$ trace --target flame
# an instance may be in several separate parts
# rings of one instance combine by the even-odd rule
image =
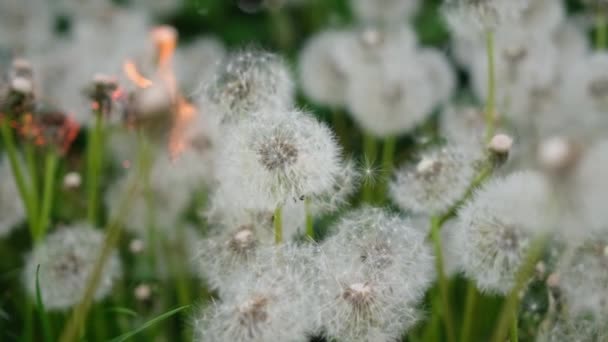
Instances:
[[[153,83],[149,80],[140,74],[134,62],[128,59],[123,66],[123,70],[126,75],[134,84],[140,88],[144,89],[150,87]]]
[[[173,67],[173,59],[177,43],[177,32],[172,26],[160,26],[155,28],[151,32],[151,38],[154,44],[156,51],[156,74],[157,78],[168,91],[171,98],[173,119],[173,124],[170,131],[168,145],[169,153],[172,158],[176,158],[189,147],[189,143],[186,137],[185,132],[190,123],[194,120],[197,114],[197,109],[182,96],[179,91]],[[123,69],[128,78],[138,87],[144,89],[153,85],[153,82],[141,75],[133,61],[127,60],[124,64]]]

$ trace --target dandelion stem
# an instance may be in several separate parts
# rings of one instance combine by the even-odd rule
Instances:
[[[87,190],[88,198],[87,217],[89,221],[93,226],[97,225],[98,216],[99,184],[102,162],[102,146],[103,122],[101,113],[97,112],[94,117],[96,117],[94,127],[89,130],[89,139],[87,143]]]
[[[607,47],[608,37],[608,21],[605,14],[602,10],[598,10],[596,17],[596,25],[595,40],[596,50],[603,50]]]
[[[345,114],[337,109],[332,109],[332,123],[337,137],[339,142],[344,149],[348,151],[350,146],[350,142],[347,135],[347,128],[345,120]]]
[[[7,155],[8,155],[10,166],[22,201],[23,201],[27,214],[28,225],[30,230],[31,237],[35,240],[37,219],[32,196],[28,190],[26,181],[22,172],[13,134],[9,124],[8,118],[6,117],[0,119],[0,130]]]
[[[378,195],[378,199],[381,203],[385,201],[387,194],[389,180],[392,173],[393,168],[394,164],[394,157],[396,146],[396,137],[390,136],[385,139],[383,148],[382,159],[382,185],[379,189]]]
[[[364,134],[363,139],[363,144],[365,163],[366,163],[365,167],[369,169],[364,171],[371,174],[365,175],[366,179],[363,185],[363,201],[369,203],[373,200],[374,181],[373,179],[374,175],[372,174],[373,170],[373,165],[375,164],[375,160],[377,156],[377,151],[378,147],[377,140],[372,136],[368,134]]]
[[[291,50],[290,49],[293,44],[294,40],[294,34],[290,19],[287,15],[285,11],[278,8],[273,8],[270,12],[270,18],[273,31],[277,46],[285,51]]]
[[[546,240],[546,236],[540,236],[532,244],[522,265],[519,269],[514,286],[506,298],[498,320],[498,324],[494,334],[493,341],[498,342],[504,341],[510,327],[513,334],[513,326],[517,324],[512,321],[517,319],[517,311],[519,299],[519,295],[526,285],[528,280],[534,272],[536,263],[541,256],[545,246]]]
[[[273,220],[274,227],[275,233],[275,243],[278,245],[282,243],[283,239],[282,215],[282,206],[277,206],[274,213]]]
[[[80,334],[82,330],[93,301],[102,273],[105,264],[119,240],[122,226],[122,221],[127,214],[131,204],[137,192],[139,180],[145,171],[143,165],[144,164],[140,159],[139,166],[139,173],[128,189],[126,195],[121,199],[120,210],[106,228],[106,236],[100,253],[96,260],[90,276],[88,277],[83,298],[75,308],[72,313],[68,321],[60,339],[61,342],[69,342],[76,341],[80,338]]]
[[[311,238],[313,240],[315,239],[314,222],[313,216],[312,214],[311,201],[309,197],[305,197],[305,215],[306,232],[307,236]]]
[[[52,150],[47,152],[45,159],[43,187],[43,194],[39,219],[39,225],[37,231],[37,241],[41,240],[44,236],[49,224],[51,211],[54,197],[55,181],[55,177],[58,161],[58,156],[55,151]]]
[[[465,306],[464,311],[464,318],[460,341],[470,341],[471,330],[475,308],[477,298],[478,294],[475,284],[473,282],[469,281],[467,285],[467,289]]]
[[[441,230],[442,222],[441,217],[436,216],[431,219],[431,238],[433,242],[436,255],[435,259],[438,276],[438,281],[439,291],[441,298],[441,303],[443,306],[443,316],[448,342],[455,342],[454,326],[451,314],[449,288],[448,280],[445,273],[440,230]]]
[[[512,313],[512,318],[510,336],[510,342],[518,342],[518,305],[516,304],[514,309]]]
[[[496,90],[495,69],[494,32],[489,30],[486,34],[486,47],[487,53],[488,73],[487,86],[486,115],[486,141],[490,140],[494,134],[496,121],[495,115],[496,111],[495,104],[496,106]]]
[[[34,215],[34,219],[37,223],[39,211],[38,206],[39,202],[38,193],[39,190],[38,185],[38,169],[36,163],[36,158],[34,146],[31,141],[26,141],[25,146],[25,151],[26,163],[28,171],[30,178],[30,191],[32,210],[32,215]]]

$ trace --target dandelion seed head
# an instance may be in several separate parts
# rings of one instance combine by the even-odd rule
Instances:
[[[346,106],[345,95],[346,84],[348,81],[348,76],[338,56],[337,50],[344,40],[348,39],[348,32],[340,31],[328,30],[330,31],[324,31],[311,38],[302,49],[299,56],[299,64],[298,66],[299,76],[304,93],[312,100],[320,104],[326,105],[333,108]]]
[[[230,129],[219,147],[216,173],[219,180],[219,190],[228,195],[232,194],[231,201],[241,208],[252,209],[272,210],[287,201],[322,193],[330,189],[333,185],[340,168],[339,154],[340,150],[331,131],[306,113],[295,111],[277,111],[263,114],[251,122],[244,122]]]
[[[270,53],[252,50],[253,51],[236,52],[228,55],[218,68],[216,76],[206,87],[204,102],[208,102],[212,105],[211,114],[219,117],[222,122],[235,122],[252,113],[262,110],[288,108],[293,100],[293,87],[290,72],[285,63],[279,56]]]
[[[404,210],[409,210],[419,213],[439,214],[444,212],[464,195],[476,174],[476,164],[479,153],[474,153],[466,149],[456,147],[454,148],[446,147],[426,153],[414,167],[408,166],[396,171],[395,179],[390,186],[390,193],[393,200]]]
[[[42,299],[46,309],[57,310],[68,309],[82,299],[87,283],[103,245],[104,239],[103,233],[86,225],[79,225],[59,229],[48,235],[43,243],[37,245],[27,258],[23,276],[25,286],[32,298],[36,298],[36,272],[39,264],[39,282]],[[103,268],[94,297],[97,300],[104,298],[109,294],[115,281],[121,276],[122,268],[118,254],[113,252]]]
[[[301,251],[295,246],[277,247],[272,246],[266,249],[263,254],[265,265],[259,264],[260,268],[253,268],[248,272],[240,272],[234,280],[233,285],[222,297],[220,301],[214,303],[203,312],[195,322],[195,340],[230,341],[306,341],[308,329],[312,326],[311,298],[315,298],[306,274],[302,273],[303,268],[297,266]]]
[[[594,239],[589,239],[573,246],[569,247],[573,249],[570,253],[564,253],[563,259],[558,265],[558,270],[560,277],[559,288],[563,294],[568,312],[573,316],[590,315],[598,320],[602,320],[608,312],[608,285],[608,257],[605,252],[607,245],[606,240],[596,235]]]
[[[194,41],[186,45],[181,45],[177,48],[175,56],[175,63],[176,75],[181,87],[185,94],[190,94],[197,95],[197,92],[201,90],[200,87],[201,82],[205,82],[213,77],[216,73],[221,61],[226,55],[226,49],[221,41],[214,37],[210,36],[205,36]]]
[[[443,13],[451,29],[459,36],[468,37],[479,35],[488,31],[495,31],[499,29],[518,22],[529,5],[530,0],[445,0],[443,7]]]
[[[484,291],[503,294],[508,292],[514,284],[515,275],[521,264],[533,239],[546,228],[548,218],[546,217],[549,186],[544,178],[538,173],[527,171],[512,174],[504,178],[493,180],[477,191],[473,199],[460,210],[458,216],[458,233],[456,233],[459,252],[462,256],[462,265],[465,275],[474,280],[479,288]]]
[[[608,141],[604,140],[598,142],[587,151],[581,161],[576,172],[577,185],[580,201],[582,205],[582,216],[592,230],[606,232],[608,229],[608,214],[605,209],[604,201],[605,195],[608,191],[608,182],[605,175],[608,174]]]

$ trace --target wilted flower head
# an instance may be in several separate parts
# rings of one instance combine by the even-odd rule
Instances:
[[[348,32],[331,30],[329,31],[324,31],[312,37],[300,52],[299,61],[299,76],[303,90],[308,97],[318,103],[333,107],[338,107],[345,106],[346,102],[345,97],[346,84],[348,80],[347,75],[337,53],[338,46],[344,42],[349,36]]]
[[[370,22],[378,22],[382,23],[401,22],[407,17],[413,16],[419,7],[421,1],[417,0],[379,0],[375,1],[363,0],[350,0],[351,6],[356,15],[360,20]]]
[[[293,100],[293,86],[290,73],[284,61],[277,55],[255,50],[247,50],[242,52],[235,52],[227,56],[220,65],[213,80],[207,84],[203,101],[211,105],[210,114],[217,115],[222,122],[234,122],[257,111],[282,109],[289,108]]]
[[[500,28],[513,23],[520,19],[525,9],[529,6],[530,0],[445,0],[443,10],[449,25],[454,30],[456,34],[464,36],[473,36],[486,31],[494,31]]]
[[[463,256],[462,265],[465,275],[474,280],[479,288],[484,291],[503,294],[509,291],[514,284],[516,274],[532,242],[546,227],[548,220],[547,216],[549,187],[542,175],[532,172],[521,172],[499,179],[493,180],[478,191],[472,200],[459,211],[459,220],[457,237],[459,246],[459,253]]]
[[[279,110],[259,113],[249,121],[243,122],[228,129],[219,149],[216,174],[220,182],[220,191],[225,189],[227,194],[232,194],[234,203],[241,203],[242,208],[273,209],[287,201],[322,193],[331,187],[339,170],[339,148],[331,131],[325,126],[309,115],[295,110],[289,111]]]
[[[17,188],[8,160],[3,157],[0,161],[0,238],[10,233],[16,226],[19,222],[25,218],[25,209]]]
[[[268,248],[264,261],[273,267],[266,267],[256,270],[241,272],[236,276],[228,293],[222,297],[221,301],[214,303],[207,308],[195,322],[195,341],[233,341],[237,342],[246,341],[308,341],[307,333],[311,326],[312,314],[310,310],[314,292],[312,285],[302,267],[298,267],[301,257],[293,247],[272,247]]]
[[[407,166],[397,171],[395,180],[390,187],[391,198],[404,210],[428,214],[440,214],[445,212],[459,201],[466,193],[476,175],[479,158],[481,154],[471,149],[448,146],[425,153],[415,166]]]
[[[93,271],[95,263],[101,251],[104,241],[103,233],[86,225],[79,225],[60,229],[47,236],[44,242],[36,246],[27,259],[24,271],[24,278],[25,286],[32,298],[36,298],[36,274],[38,265],[40,265],[38,278],[42,300],[47,309],[66,309],[79,302],[84,294],[88,279]],[[114,281],[121,276],[121,263],[117,253],[113,252],[103,268],[94,298],[98,300],[110,294]]]

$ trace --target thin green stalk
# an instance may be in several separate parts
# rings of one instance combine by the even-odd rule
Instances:
[[[29,296],[26,296],[25,305],[25,312],[24,319],[23,334],[21,337],[21,341],[26,342],[30,342],[34,341],[34,327],[33,329],[34,321],[34,311],[35,309],[31,299]]]
[[[47,229],[49,224],[51,211],[54,197],[55,181],[55,177],[58,161],[58,156],[55,151],[48,151],[45,158],[44,170],[43,193],[40,215],[39,216],[39,224],[37,230],[36,240],[39,241],[44,238]]]
[[[517,342],[519,341],[518,334],[518,306],[520,306],[516,304],[514,309],[512,313],[512,317],[510,336],[510,342]]]
[[[364,178],[365,177],[363,184],[363,201],[368,203],[372,202],[375,182],[374,167],[375,161],[377,157],[378,144],[376,138],[368,134],[363,134],[363,146],[365,162],[365,169],[366,167]]]
[[[534,274],[536,264],[542,255],[546,241],[546,236],[542,236],[534,240],[516,276],[515,284],[506,298],[498,320],[498,324],[494,334],[493,341],[498,342],[503,342],[510,328],[513,333],[513,325],[514,315],[517,311],[519,299],[519,295],[526,285],[531,276]]]
[[[305,213],[306,219],[305,217],[306,232],[307,236],[314,240],[315,238],[314,223],[314,219],[312,214],[311,201],[309,197],[305,197]]]
[[[441,340],[438,333],[440,329],[441,323],[441,312],[440,307],[441,305],[439,296],[437,295],[438,289],[434,288],[430,295],[432,299],[432,304],[431,321],[427,326],[424,333],[423,341],[436,341]]]
[[[27,141],[24,145],[25,145],[25,150],[26,164],[30,178],[30,192],[32,208],[32,213],[34,216],[34,220],[38,221],[39,208],[38,210],[39,199],[38,174],[38,170],[36,160],[36,156],[34,146],[31,141]]]
[[[5,146],[5,150],[8,156],[11,169],[22,201],[23,201],[27,214],[28,225],[32,239],[35,239],[36,233],[36,213],[34,210],[34,206],[33,199],[27,185],[21,168],[13,133],[6,118],[0,119],[0,131],[2,135],[3,142]]]
[[[52,342],[54,334],[51,323],[45,308],[42,298],[39,281],[39,273],[40,265],[37,265],[36,274],[36,304],[40,319],[42,324],[42,329],[45,342]]]
[[[101,113],[95,113],[96,120],[95,121],[94,127],[89,129],[89,139],[87,143],[87,194],[88,198],[87,215],[88,220],[93,226],[97,225],[99,206],[99,182],[101,174],[102,160],[103,150],[102,152],[103,119]]]
[[[608,40],[608,21],[604,12],[601,9],[597,11],[596,18],[596,25],[595,40],[596,50],[602,50],[606,49]]]
[[[396,147],[396,136],[386,137],[384,143],[382,155],[382,186],[378,187],[379,189],[377,196],[380,203],[384,202],[386,200],[388,188],[388,184],[393,170],[394,164],[394,158]]]
[[[294,42],[294,33],[290,18],[288,16],[285,11],[278,8],[273,8],[270,12],[270,18],[273,30],[275,41],[278,47],[285,51],[289,51],[292,46]]]
[[[443,307],[443,320],[445,325],[447,338],[448,342],[455,342],[454,326],[451,311],[451,305],[450,301],[448,280],[445,273],[440,230],[441,230],[441,217],[436,216],[431,219],[431,236],[436,254],[435,258],[436,264],[436,268],[438,275],[438,281],[439,291],[441,298],[441,303]]]
[[[122,222],[129,210],[137,191],[139,180],[144,171],[140,160],[139,167],[139,172],[135,180],[130,186],[126,195],[122,199],[119,207],[120,209],[116,216],[105,229],[106,235],[102,249],[98,257],[95,262],[92,272],[87,281],[83,297],[72,313],[68,321],[60,339],[61,342],[72,342],[78,340],[82,331],[94,297],[105,264],[118,242],[121,232]]]
[[[332,123],[337,137],[342,147],[348,152],[350,146],[350,142],[348,138],[348,131],[347,126],[345,120],[345,114],[337,109],[332,109]]]
[[[275,242],[277,245],[282,243],[283,239],[282,215],[282,207],[278,205],[274,212],[273,221],[275,233]]]
[[[495,114],[496,110],[496,90],[495,67],[494,32],[489,30],[486,34],[486,48],[487,52],[488,74],[487,85],[486,116],[486,140],[489,141],[494,134],[496,122]]]
[[[469,281],[467,285],[467,289],[465,306],[464,311],[464,319],[462,328],[460,341],[469,341],[470,339],[472,324],[474,316],[476,303],[478,294],[475,284],[473,282]]]

